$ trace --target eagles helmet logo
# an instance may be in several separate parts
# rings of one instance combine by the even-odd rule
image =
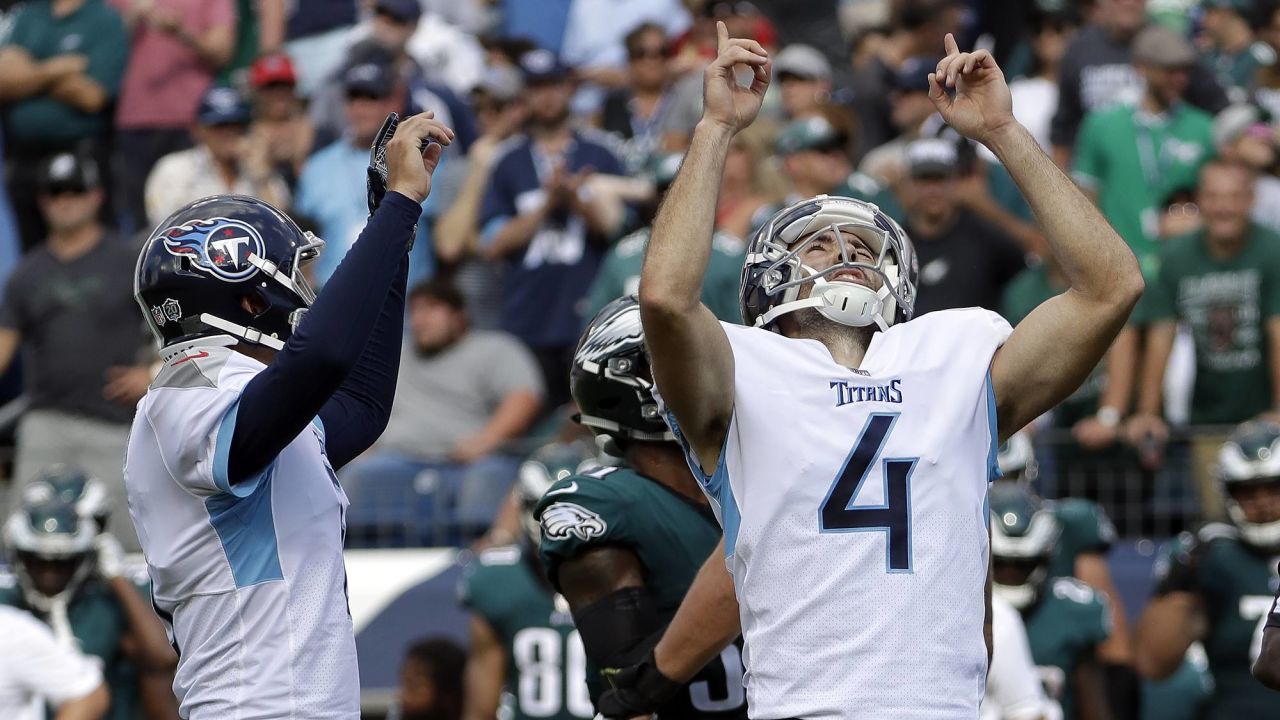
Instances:
[[[556,540],[565,540],[572,536],[576,537],[581,541],[586,541],[592,538],[602,536],[608,526],[599,515],[577,504],[564,502],[557,502],[547,507],[541,514],[541,523],[543,531],[548,538]]]
[[[257,231],[247,223],[234,219],[219,217],[193,221],[188,224],[169,228],[161,232],[166,250],[172,255],[190,258],[195,269],[225,281],[234,282],[247,279],[257,272],[258,268],[248,261],[251,255],[264,256],[264,243]]]

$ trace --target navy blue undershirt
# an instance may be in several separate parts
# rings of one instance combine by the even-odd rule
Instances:
[[[403,331],[408,264],[407,247],[422,210],[419,204],[398,193],[389,192],[288,341],[268,366],[246,385],[240,399],[228,462],[229,479],[232,483],[252,477],[263,469],[318,416],[324,428],[326,453],[333,468],[341,467],[372,445],[384,430],[389,417],[396,386]]]

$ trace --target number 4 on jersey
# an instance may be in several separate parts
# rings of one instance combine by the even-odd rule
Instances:
[[[870,415],[844,466],[834,482],[820,508],[819,525],[821,532],[884,532],[887,538],[887,572],[912,572],[910,525],[910,477],[919,458],[901,458],[885,459],[882,463],[885,504],[876,506],[851,506],[879,457],[899,414],[877,414]]]

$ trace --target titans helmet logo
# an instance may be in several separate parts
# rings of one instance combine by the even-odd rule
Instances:
[[[234,282],[249,278],[257,272],[258,268],[249,262],[250,255],[264,256],[264,243],[257,231],[247,223],[238,220],[220,217],[194,221],[180,226],[169,228],[161,232],[166,250],[172,255],[189,258],[193,268],[225,281]]]

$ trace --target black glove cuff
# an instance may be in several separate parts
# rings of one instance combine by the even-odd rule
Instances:
[[[675,681],[667,677],[657,668],[654,650],[651,649],[645,658],[637,667],[634,687],[642,695],[655,701],[655,704],[661,704],[673,697],[683,688],[684,684]]]

